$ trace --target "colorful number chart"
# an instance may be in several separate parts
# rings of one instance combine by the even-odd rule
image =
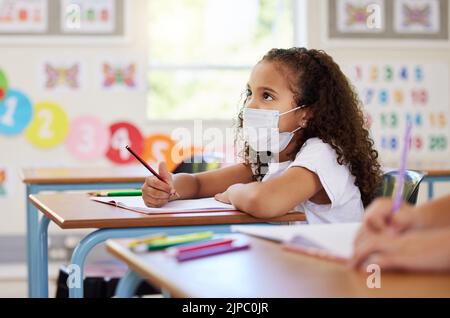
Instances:
[[[399,158],[402,145],[405,126],[408,121],[412,122],[413,126],[410,157],[410,162],[424,162],[428,163],[448,161],[450,157],[449,144],[450,139],[449,82],[448,65],[436,63],[423,64],[417,63],[374,63],[364,62],[344,66],[344,71],[358,92],[365,111],[372,136],[384,162],[396,162]]]

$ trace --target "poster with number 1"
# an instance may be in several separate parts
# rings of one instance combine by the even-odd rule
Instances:
[[[411,63],[395,62],[379,63],[362,62],[345,65],[344,71],[358,91],[361,100],[370,125],[370,131],[384,163],[397,163],[400,155],[406,123],[410,121],[413,125],[412,140],[409,162],[428,165],[448,161],[450,157],[450,141],[449,78],[449,65],[445,63]]]

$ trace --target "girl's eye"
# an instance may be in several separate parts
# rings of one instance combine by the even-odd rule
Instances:
[[[245,93],[247,97],[251,96],[252,94],[251,90],[250,89],[246,89],[246,92]]]
[[[267,93],[264,93],[263,96],[264,100],[272,101],[273,99],[271,95]]]

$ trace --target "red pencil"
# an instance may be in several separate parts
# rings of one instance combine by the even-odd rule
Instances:
[[[153,168],[149,165],[139,156],[127,145],[125,148],[142,164],[156,177],[161,181],[167,184],[167,183]],[[175,194],[178,198],[180,197],[178,193],[176,191]]]

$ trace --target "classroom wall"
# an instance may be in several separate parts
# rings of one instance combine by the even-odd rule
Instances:
[[[77,56],[92,64],[102,55],[116,55],[141,54],[145,59],[148,46],[146,16],[146,0],[133,0],[131,26],[132,40],[126,45],[92,45],[86,46],[74,45],[0,46],[0,67],[5,70],[13,87],[18,87],[25,91],[34,102],[49,99],[62,105],[70,118],[83,114],[95,114],[107,124],[118,120],[128,120],[136,124],[145,135],[155,132],[171,133],[173,129],[183,125],[192,130],[193,126],[192,122],[160,122],[146,120],[146,109],[147,97],[145,91],[129,93],[105,93],[91,87],[81,94],[67,93],[46,96],[36,85],[35,74],[36,65],[47,56]],[[36,149],[21,135],[13,138],[0,135],[0,165],[7,168],[10,176],[7,188],[8,196],[0,199],[0,212],[3,220],[0,224],[0,236],[25,234],[25,188],[19,178],[19,171],[21,167],[63,166],[67,167],[89,165],[89,166],[112,165],[107,159],[103,158],[89,162],[78,161],[69,154],[63,145],[51,150]],[[450,66],[450,49],[420,49],[352,48],[326,48],[321,40],[321,22],[320,15],[323,14],[324,2],[309,0],[308,5],[308,26],[307,35],[309,48],[323,48],[334,57],[338,63],[347,63],[358,59],[376,61],[397,60],[446,61]],[[216,127],[223,129],[230,126],[229,121],[211,121],[203,124],[205,128]],[[450,185],[437,186],[437,196],[450,191]],[[419,199],[424,200],[425,187],[423,187]],[[57,229],[51,227],[51,232],[56,233]]]
[[[322,49],[332,56],[339,65],[349,64],[355,61],[369,61],[375,64],[390,61],[396,61],[404,63],[412,62],[413,63],[434,63],[445,62],[450,71],[450,46],[439,48],[423,46],[411,48],[405,47],[401,48],[383,47],[366,47],[358,45],[357,47],[340,47],[327,45],[323,40],[323,23],[322,18],[326,8],[326,0],[320,0],[318,1],[308,1],[308,25],[307,40],[309,48]],[[439,183],[436,187],[435,196],[440,196],[450,193],[450,183]],[[441,165],[450,166],[450,157],[435,156],[432,158],[436,165],[430,165],[435,168]],[[426,184],[422,184],[419,196],[419,202],[423,202],[427,199],[426,194],[427,188]],[[399,164],[395,157],[388,160],[382,157],[382,161],[386,161],[385,164],[391,166],[398,166]],[[409,166],[418,164],[410,160]],[[450,93],[450,81],[448,89]],[[450,110],[450,105],[447,106]],[[430,154],[425,155],[430,157]]]
[[[19,89],[27,94],[32,102],[47,101],[55,102],[62,106],[70,119],[80,115],[93,114],[106,124],[121,120],[126,120],[134,123],[141,128],[146,128],[145,109],[147,96],[145,90],[133,92],[105,92],[98,89],[95,84],[94,70],[100,58],[107,56],[119,57],[133,54],[146,61],[147,53],[147,41],[146,0],[132,0],[130,25],[131,31],[131,37],[129,43],[100,45],[93,43],[89,44],[51,45],[42,44],[32,45],[0,45],[0,67],[6,72],[11,88]],[[67,167],[87,165],[91,166],[110,165],[111,163],[104,157],[91,162],[79,161],[69,154],[64,144],[48,150],[38,149],[29,143],[24,134],[14,137],[7,137],[0,135],[0,166],[7,168],[7,196],[0,199],[0,213],[3,220],[0,224],[0,235],[25,234],[25,188],[19,178],[19,172],[22,167]],[[46,93],[37,84],[37,68],[43,59],[65,59],[77,58],[83,61],[86,66],[86,86],[82,93],[71,92]]]
[[[61,105],[70,120],[80,115],[95,115],[105,124],[121,121],[128,121],[137,126],[145,137],[153,133],[165,133],[170,135],[174,128],[185,127],[193,132],[194,126],[192,121],[181,121],[177,122],[149,120],[146,115],[147,95],[146,90],[126,92],[106,92],[98,89],[95,84],[94,68],[100,57],[134,56],[142,60],[146,71],[148,61],[147,0],[127,0],[130,4],[130,40],[122,44],[54,44],[12,45],[0,44],[0,67],[7,75],[11,88],[16,88],[26,93],[33,103],[44,101],[51,101]],[[25,138],[24,134],[12,137],[0,136],[0,168],[7,168],[6,196],[0,196],[0,214],[3,220],[0,224],[0,236],[24,235],[26,227],[25,210],[25,187],[19,178],[21,167],[62,167],[97,166],[113,166],[114,164],[105,157],[88,161],[79,161],[68,152],[64,143],[54,148],[47,150],[36,148]],[[43,91],[37,83],[37,67],[46,58],[60,60],[75,58],[82,60],[87,67],[86,88],[81,92],[65,92],[51,93]],[[204,128],[215,127],[223,129],[230,126],[231,121],[215,121],[202,124]],[[56,226],[50,225],[50,234],[62,233]],[[83,232],[74,230],[63,232]]]

